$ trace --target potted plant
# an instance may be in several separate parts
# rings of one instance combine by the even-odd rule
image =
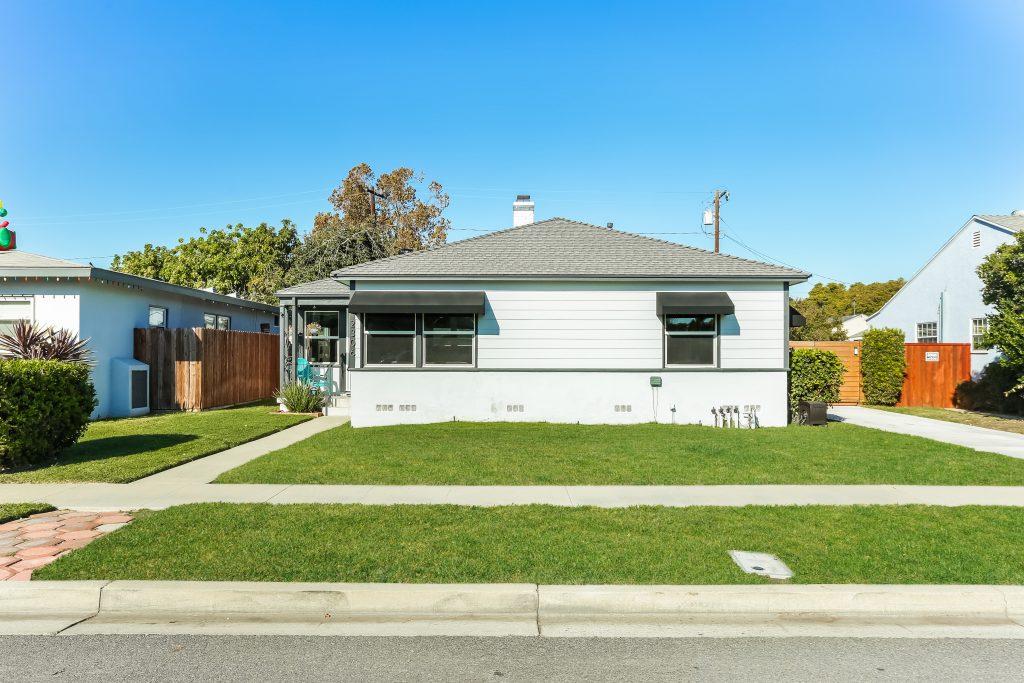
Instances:
[[[305,326],[306,335],[312,337],[319,336],[323,330],[322,324],[315,322],[310,322]]]

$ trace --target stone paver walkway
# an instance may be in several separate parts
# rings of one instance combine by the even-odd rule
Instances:
[[[104,535],[120,528],[132,521],[132,517],[118,512],[96,513],[67,510],[60,510],[35,514],[28,517],[0,524],[0,581],[27,581],[31,578],[33,571],[52,562],[75,549],[79,548]]]
[[[828,412],[832,415],[852,424],[881,430],[922,437],[975,449],[981,451],[993,452],[1016,458],[1024,459],[1024,435],[951,422],[944,421],[859,406],[835,406]]]

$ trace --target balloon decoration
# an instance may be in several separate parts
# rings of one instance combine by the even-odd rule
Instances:
[[[14,231],[9,229],[10,221],[4,220],[0,222],[0,251],[8,251],[16,249],[16,235]],[[6,217],[8,213],[7,209],[3,207],[2,201],[0,201],[0,218]]]

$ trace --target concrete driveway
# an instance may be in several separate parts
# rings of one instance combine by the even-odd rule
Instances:
[[[829,410],[830,416],[852,424],[886,431],[918,436],[975,449],[981,451],[993,452],[1024,460],[1024,435],[909,415],[857,406],[836,406]]]

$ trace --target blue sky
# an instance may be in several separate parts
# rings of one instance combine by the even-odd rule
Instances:
[[[110,255],[150,243],[171,244],[203,227],[292,219],[305,230],[349,167],[364,160],[380,171],[407,164],[450,190],[454,240],[510,225],[514,195],[532,193],[539,217],[564,216],[711,248],[701,229],[701,211],[715,187],[729,188],[732,198],[723,210],[725,233],[771,258],[849,283],[909,275],[973,213],[1005,213],[1024,204],[1024,3],[1012,0],[890,2],[546,3],[217,3],[67,2],[7,0],[0,9],[0,194],[24,250],[107,265]],[[725,251],[751,257],[743,245],[726,238]]]

